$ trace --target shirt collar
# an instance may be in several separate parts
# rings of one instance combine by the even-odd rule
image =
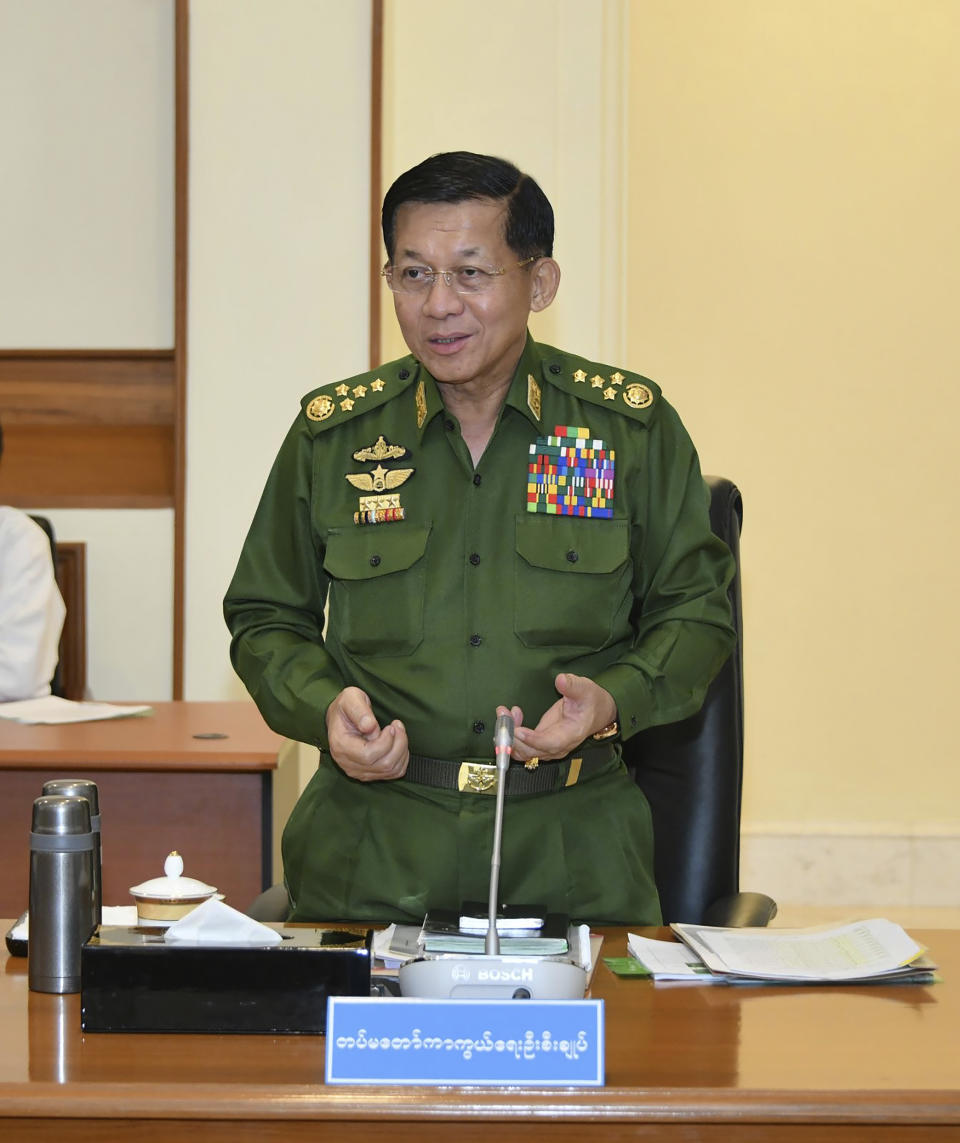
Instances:
[[[543,386],[543,365],[537,344],[528,332],[524,350],[516,370],[504,403],[525,416],[535,428],[540,428],[543,423],[540,410]]]
[[[543,366],[537,345],[528,332],[523,352],[517,366],[505,399],[504,404],[525,416],[536,429],[543,424],[539,413]],[[428,423],[438,414],[446,411],[435,380],[419,361],[417,365],[419,372],[412,389],[413,399],[416,404],[418,429],[421,439]]]

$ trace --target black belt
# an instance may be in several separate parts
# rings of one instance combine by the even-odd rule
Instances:
[[[562,759],[541,762],[532,770],[519,762],[511,764],[507,772],[505,795],[535,794],[552,792],[574,785],[607,766],[616,757],[616,746],[608,744],[583,748]],[[498,779],[496,764],[492,762],[463,761],[459,762],[410,754],[405,778],[417,784],[478,794],[496,794]]]

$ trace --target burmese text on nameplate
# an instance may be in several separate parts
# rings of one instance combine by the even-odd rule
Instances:
[[[328,1002],[326,1042],[326,1082],[350,1084],[378,1083],[555,1086],[559,1085],[602,1086],[604,1081],[604,1013],[602,1000],[552,1001],[518,1000],[433,1000],[406,998],[331,997]]]

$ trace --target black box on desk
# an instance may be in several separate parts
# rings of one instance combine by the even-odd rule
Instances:
[[[278,944],[259,946],[165,943],[162,930],[102,925],[84,946],[81,955],[81,1025],[88,1032],[162,1032],[300,1034],[324,1034],[328,996],[370,996],[371,934],[368,930],[327,929],[273,924],[284,939]]]

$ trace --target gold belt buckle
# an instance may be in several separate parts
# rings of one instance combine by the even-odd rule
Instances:
[[[497,768],[495,764],[489,764],[462,762],[459,768],[457,785],[460,791],[483,794],[495,794],[497,790],[498,780]]]

